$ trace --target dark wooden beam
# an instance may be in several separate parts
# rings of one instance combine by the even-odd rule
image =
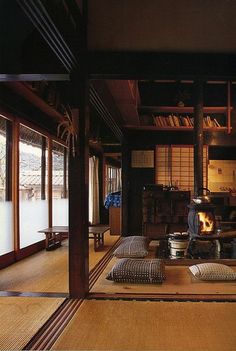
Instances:
[[[123,133],[120,127],[116,122],[110,111],[104,103],[100,97],[96,89],[92,86],[90,88],[90,101],[94,108],[95,108],[99,115],[110,129],[118,140],[121,141],[123,140]]]
[[[46,74],[0,74],[0,82],[15,81],[43,81],[41,80],[50,81],[69,81],[70,79],[69,74],[50,74],[44,73]]]
[[[41,199],[44,200],[46,199],[46,139],[43,135],[42,137],[42,146],[41,163]]]
[[[130,172],[131,152],[129,146],[127,142],[123,142],[122,147],[122,177],[122,203],[121,214],[122,218],[121,223],[122,221],[122,226],[121,230],[122,236],[127,236],[128,234],[128,228],[129,220],[128,216],[129,212],[129,185],[130,179],[129,181]]]
[[[86,70],[82,70],[80,75],[76,75],[72,76],[75,91],[78,95],[79,107],[79,116],[75,117],[79,120],[79,129],[78,136],[76,140],[76,145],[75,154],[74,157],[70,149],[69,162],[69,292],[71,298],[84,298],[88,292],[89,288],[88,248],[88,176],[89,146],[88,140],[89,132],[88,98],[88,82],[84,73]]]
[[[88,57],[89,73],[90,77],[96,79],[100,78],[117,79],[173,79],[178,80],[189,79],[194,80],[197,76],[201,76],[205,79],[221,79],[219,80],[236,79],[236,67],[235,63],[236,59],[236,54],[211,54],[189,53],[145,52],[127,52],[123,51],[118,52],[110,51],[90,51]]]
[[[194,95],[195,99],[194,112],[194,191],[195,195],[202,195],[203,181],[203,82],[200,80],[196,80],[194,84]]]
[[[53,21],[47,10],[43,4],[40,0],[17,0],[18,4],[23,11],[30,20],[34,26],[39,32],[45,41],[63,65],[68,72],[70,72],[77,67],[78,63],[76,58],[70,47],[67,44],[62,35]]]
[[[12,160],[13,149],[12,138],[12,122],[8,120],[6,120],[6,180],[5,199],[7,201],[12,201],[12,165],[13,167]]]

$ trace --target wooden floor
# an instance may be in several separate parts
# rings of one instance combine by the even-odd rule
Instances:
[[[97,301],[93,300],[83,302],[80,308],[52,348],[55,350],[94,350],[98,351],[102,350],[117,351],[126,350],[145,351],[149,350],[164,351],[234,351],[236,348],[236,335],[235,331],[236,319],[236,304],[232,303],[185,302],[161,302],[139,301]]]

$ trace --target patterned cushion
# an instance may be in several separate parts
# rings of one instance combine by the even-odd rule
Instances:
[[[216,263],[201,263],[203,264],[199,264],[191,266],[189,268],[192,274],[197,278],[203,280],[236,280],[236,272],[233,271],[233,269],[225,265]]]
[[[147,238],[143,237],[134,236],[132,237],[127,237],[122,239],[120,244],[113,254],[118,258],[129,257],[137,257],[142,258],[147,256],[148,254],[148,242]]]
[[[114,282],[137,283],[149,283],[147,284],[156,283],[161,283],[165,278],[165,273],[164,264],[161,259],[137,259],[123,258],[118,261],[113,267],[111,271],[107,275],[106,279],[116,281]]]

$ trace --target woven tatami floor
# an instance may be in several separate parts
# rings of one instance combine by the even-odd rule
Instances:
[[[154,350],[161,351],[234,351],[236,348],[236,335],[235,331],[236,319],[236,304],[232,303],[184,302],[161,302],[139,301],[99,301],[92,300],[86,302],[85,300],[53,347],[54,350],[90,350],[129,351],[133,350],[138,351]]]
[[[33,336],[44,324],[62,303],[65,300],[61,298],[51,298],[9,297],[0,297],[0,315],[1,319],[0,338],[0,350],[20,350],[26,345]]]

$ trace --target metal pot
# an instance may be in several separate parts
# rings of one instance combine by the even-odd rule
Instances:
[[[210,192],[210,190],[206,188],[200,188],[198,191],[198,192],[203,191],[205,191],[205,195],[195,196],[197,197],[193,198],[193,202],[197,204],[208,203],[212,202],[211,201],[209,196]]]

